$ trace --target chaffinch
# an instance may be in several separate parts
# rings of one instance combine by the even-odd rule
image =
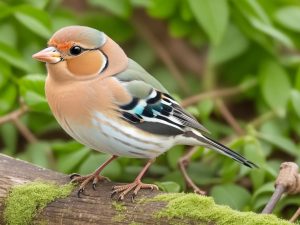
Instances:
[[[153,161],[157,157],[175,145],[194,145],[207,147],[227,156],[251,168],[257,166],[242,156],[208,137],[209,131],[178,104],[161,84],[138,64],[127,56],[119,45],[102,32],[92,28],[81,26],[69,26],[59,30],[50,38],[47,48],[33,55],[33,58],[46,63],[48,74],[45,86],[46,95],[50,108],[61,127],[74,139],[92,149],[113,155],[92,174],[85,176],[75,175],[71,177],[72,181],[81,183],[78,193],[78,197],[83,192],[86,185],[91,181],[95,189],[96,182],[105,178],[99,174],[106,165],[119,156],[150,159],[148,162],[132,184],[114,186],[112,194],[118,193],[121,201],[131,190],[136,195],[140,189],[158,189],[157,185],[141,183],[141,179]]]

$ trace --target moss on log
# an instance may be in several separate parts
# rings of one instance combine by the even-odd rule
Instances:
[[[285,225],[292,224],[287,221],[278,219],[275,215],[263,215],[250,212],[240,212],[225,206],[216,205],[211,197],[199,196],[200,195],[179,193],[173,194],[164,194],[158,191],[150,192],[146,190],[142,192],[133,204],[128,198],[125,202],[116,202],[110,198],[111,187],[116,184],[110,182],[108,183],[99,184],[95,192],[90,186],[82,197],[77,199],[76,190],[72,191],[72,185],[68,185],[69,179],[67,175],[61,174],[32,165],[23,161],[17,160],[0,154],[0,224],[22,225],[29,224],[70,224],[74,225],[81,224],[166,224],[242,224],[280,224]]]

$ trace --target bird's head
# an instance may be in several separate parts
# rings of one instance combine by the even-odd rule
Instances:
[[[128,59],[126,55],[119,45],[102,32],[89,27],[79,26],[68,26],[59,30],[52,36],[48,42],[48,47],[33,55],[32,57],[37,60],[44,62],[46,62],[49,74],[55,77],[68,76],[69,78],[88,79],[102,75],[104,76],[113,75],[126,69],[128,64]]]

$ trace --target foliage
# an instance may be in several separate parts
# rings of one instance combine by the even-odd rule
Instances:
[[[299,137],[300,133],[300,57],[297,51],[300,46],[299,34],[300,30],[300,3],[296,0],[226,0],[222,1],[208,0],[175,0],[171,1],[159,0],[89,0],[87,6],[79,4],[64,4],[59,0],[8,0],[0,2],[0,115],[4,115],[20,107],[20,96],[29,108],[29,112],[22,117],[21,121],[38,138],[38,142],[28,143],[11,122],[0,126],[1,143],[0,148],[3,153],[24,159],[39,165],[67,173],[76,172],[89,173],[108,157],[93,151],[70,139],[61,129],[51,114],[44,95],[45,66],[31,59],[31,55],[46,46],[47,39],[59,28],[67,25],[78,24],[94,27],[105,32],[121,45],[129,56],[141,64],[164,84],[176,98],[185,100],[188,96],[220,88],[237,87],[241,90],[226,103],[246,134],[238,136],[233,128],[224,121],[220,108],[214,99],[208,98],[192,105],[187,109],[210,130],[214,138],[233,137],[228,145],[259,165],[260,169],[249,170],[226,158],[201,148],[194,156],[188,169],[188,173],[197,184],[205,187],[218,203],[232,205],[235,209],[260,211],[272,194],[274,181],[281,161],[294,161],[300,163]],[[147,40],[134,25],[141,10],[145,10],[147,14],[152,20],[163,21],[169,34],[174,38],[179,38],[194,49],[203,60],[199,64],[205,63],[202,71],[197,74],[184,66],[184,62],[178,62],[180,71],[189,87],[189,93],[184,92],[179,83],[175,82],[168,67],[160,61],[153,45],[147,46]],[[178,145],[159,158],[151,168],[145,180],[155,182],[165,191],[179,191],[184,189],[183,179],[177,167],[177,160],[186,152],[184,147]],[[141,160],[125,158],[120,158],[114,162],[104,171],[105,175],[116,181],[132,181],[145,162]],[[300,202],[298,197],[286,197],[276,211],[279,215],[290,216]]]

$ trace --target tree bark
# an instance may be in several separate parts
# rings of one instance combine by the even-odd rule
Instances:
[[[180,205],[173,206],[180,214],[168,214],[163,217],[158,218],[156,213],[161,212],[166,212],[170,207],[166,201],[152,201],[155,196],[163,192],[157,191],[141,190],[133,203],[128,195],[121,207],[110,196],[112,186],[117,184],[112,182],[98,183],[95,191],[90,184],[81,196],[81,198],[77,198],[77,187],[68,197],[55,200],[47,205],[44,209],[40,210],[30,224],[39,224],[55,225],[59,224],[68,225],[79,225],[83,224],[92,225],[101,224],[105,225],[114,224],[128,224],[132,225],[149,224],[194,224],[213,225],[219,223],[224,224],[223,218],[230,224],[241,224],[242,221],[251,219],[256,224],[265,224],[267,220],[269,223],[271,218],[262,218],[267,215],[257,214],[250,214],[235,211],[226,207],[215,204],[212,200],[209,208],[204,208],[207,204],[203,201],[197,201],[200,199],[206,199],[190,195],[185,196],[178,194],[175,200],[169,202],[171,203],[177,200],[182,201]],[[70,182],[69,176],[36,166],[29,163],[0,154],[0,224],[5,224],[3,213],[5,209],[5,202],[9,192],[12,187],[19,184],[23,184],[37,180],[42,181],[54,182],[62,185]],[[273,224],[291,224],[287,222],[272,216]],[[37,207],[40,203],[30,196],[26,201],[36,201]],[[10,215],[10,219],[15,219],[20,214]],[[16,204],[24,204],[22,201],[17,202]],[[192,197],[192,200],[187,200],[188,196]],[[10,210],[15,213],[19,211]],[[195,216],[195,214],[204,216]],[[207,215],[212,213],[212,216]]]
[[[50,225],[65,224],[70,224],[74,225],[81,224],[134,224],[165,224],[177,223],[184,224],[202,224],[201,221],[193,221],[190,219],[156,219],[153,215],[167,204],[164,202],[148,202],[144,204],[131,203],[130,197],[124,201],[126,208],[125,212],[118,212],[113,205],[113,201],[110,196],[112,186],[116,184],[112,182],[98,183],[95,191],[91,188],[90,184],[80,199],[77,197],[76,188],[70,196],[64,199],[59,199],[51,203],[34,219],[33,224],[46,224]],[[5,207],[5,199],[11,187],[17,184],[21,184],[36,180],[41,180],[54,181],[59,184],[65,184],[70,181],[68,175],[59,173],[30,164],[24,161],[14,159],[10,157],[0,154],[0,224],[5,224],[3,216],[3,212]],[[162,192],[158,191],[141,190],[135,201],[137,202],[142,198],[152,198]]]

